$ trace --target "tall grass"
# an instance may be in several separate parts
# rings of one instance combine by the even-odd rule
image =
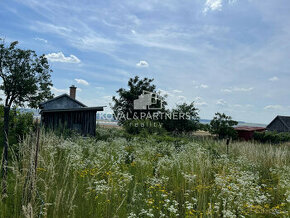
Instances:
[[[232,143],[227,156],[225,142],[209,140],[196,140],[187,138],[175,140],[159,137],[136,138],[126,137],[120,131],[99,128],[97,134],[98,138],[86,138],[78,137],[66,138],[57,136],[52,133],[40,133],[40,146],[37,169],[34,173],[36,136],[32,135],[28,136],[19,146],[19,154],[13,155],[13,163],[10,168],[8,197],[0,201],[0,217],[222,217],[267,217],[278,216],[285,217],[289,216],[290,192],[290,183],[289,146],[283,145],[258,144],[249,142]]]

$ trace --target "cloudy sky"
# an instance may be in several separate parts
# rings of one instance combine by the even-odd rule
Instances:
[[[129,78],[135,76],[154,78],[158,88],[163,94],[167,94],[169,105],[173,106],[178,103],[195,101],[202,118],[212,118],[215,112],[224,112],[236,119],[250,122],[267,123],[277,115],[290,115],[290,87],[290,0],[148,0],[144,1],[132,0],[77,0],[0,0],[0,37],[5,38],[7,42],[18,40],[21,47],[35,50],[39,54],[46,54],[53,70],[52,77],[54,85],[53,92],[58,95],[68,91],[68,87],[73,84],[78,87],[77,98],[89,106],[109,105],[112,96],[118,88],[125,87]]]

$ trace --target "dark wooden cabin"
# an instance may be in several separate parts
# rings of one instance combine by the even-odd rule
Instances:
[[[290,116],[278,116],[266,127],[268,131],[285,132],[290,132]]]
[[[75,99],[76,95],[76,87],[71,85],[70,90],[70,95],[66,94],[61,95],[40,104],[41,113],[41,118],[42,124],[46,127],[54,130],[61,129],[68,129],[73,130],[85,136],[90,135],[95,137],[96,127],[96,113],[99,111],[103,111],[103,107],[88,107],[82,103]]]
[[[238,138],[242,140],[249,141],[247,140],[252,140],[255,132],[263,132],[267,129],[263,127],[257,127],[243,126],[239,126],[234,128],[237,132],[238,134]]]

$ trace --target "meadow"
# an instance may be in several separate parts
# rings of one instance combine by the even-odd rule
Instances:
[[[58,136],[50,132],[40,131],[38,159],[35,159],[37,135],[31,134],[26,137],[23,142],[17,145],[18,150],[11,155],[12,161],[10,165],[8,197],[0,201],[0,217],[117,217],[268,217],[289,217],[290,201],[290,161],[289,144],[278,145],[262,144],[251,142],[232,142],[227,153],[226,142],[201,137],[185,136],[174,137],[153,135],[147,136],[129,136],[120,129],[107,129],[98,127],[96,138],[84,138],[76,135],[71,137]]]

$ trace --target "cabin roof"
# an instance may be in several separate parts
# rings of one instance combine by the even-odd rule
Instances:
[[[280,120],[287,129],[290,130],[290,116],[282,116],[278,115],[267,127],[267,128],[274,122],[278,119],[279,120]]]
[[[81,106],[84,107],[88,107],[79,101],[71,97],[67,94],[63,94],[61,95],[60,95],[47,101],[43,102],[39,104],[40,108],[43,108],[43,104],[44,106],[45,104],[56,100],[63,97],[67,97],[71,100],[75,102]]]
[[[262,131],[267,129],[263,127],[258,127],[244,126],[240,126],[233,128],[238,131]]]
[[[41,113],[45,113],[58,112],[66,112],[81,111],[103,111],[103,108],[107,106],[100,106],[98,107],[91,107],[75,108],[59,109],[45,109],[41,111]]]

